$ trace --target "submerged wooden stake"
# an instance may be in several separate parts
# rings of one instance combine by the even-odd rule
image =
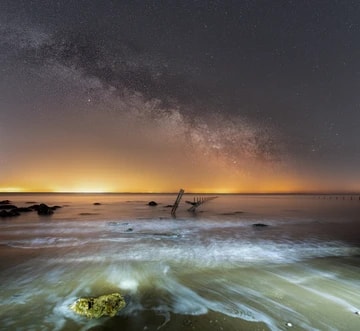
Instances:
[[[182,189],[180,189],[180,190],[173,206],[171,211],[171,215],[173,215],[174,217],[175,214],[181,199],[183,194],[184,194],[184,190]]]
[[[189,201],[185,201],[188,203],[192,205],[188,210],[188,211],[195,212],[197,207],[198,207],[204,203],[206,202],[214,199],[217,198],[216,196],[214,197],[197,197],[195,198],[194,196],[194,202]]]

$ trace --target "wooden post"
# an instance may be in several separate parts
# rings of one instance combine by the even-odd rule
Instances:
[[[198,207],[204,203],[206,202],[214,199],[217,198],[216,196],[214,197],[196,197],[196,200],[194,196],[194,202],[189,201],[185,201],[188,203],[192,205],[188,210],[188,211],[195,212],[197,207]]]
[[[180,190],[173,206],[171,211],[171,215],[174,216],[175,216],[175,214],[181,199],[183,194],[184,194],[184,190],[182,189],[180,189]]]

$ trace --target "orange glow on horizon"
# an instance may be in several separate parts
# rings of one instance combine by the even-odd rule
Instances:
[[[105,165],[92,163],[93,167],[88,167],[83,164],[76,166],[64,164],[60,170],[56,165],[40,170],[34,168],[28,169],[26,177],[20,176],[11,178],[1,183],[0,193],[29,193],[34,192],[73,193],[177,193],[180,188],[184,188],[186,193],[225,194],[240,194],[253,193],[257,194],[278,193],[314,193],[321,192],[328,193],[346,191],[339,186],[326,185],[311,178],[300,177],[285,171],[279,171],[267,172],[254,168],[251,173],[244,173],[232,171],[224,167],[210,165],[194,169],[189,165],[172,169],[159,163],[158,167],[147,168],[138,163],[134,166],[128,165],[121,167],[114,164],[110,167]]]
[[[0,193],[15,193],[28,192],[28,190],[24,188],[20,187],[0,187]]]
[[[108,190],[103,188],[90,188],[78,187],[76,188],[65,188],[53,190],[50,192],[57,193],[65,193],[63,192],[72,193],[110,193],[112,192]]]
[[[124,185],[120,187],[119,185],[105,183],[96,185],[88,184],[66,185],[61,186],[57,185],[46,187],[27,187],[23,186],[0,187],[0,193],[29,193],[34,192],[38,193],[42,192],[61,193],[150,193],[176,193],[182,186],[187,193],[221,194],[240,194],[253,193],[257,194],[282,193],[300,193],[307,192],[309,193],[322,191],[325,192],[331,192],[331,190],[319,190],[303,187],[294,183],[286,182],[275,182],[270,181],[261,183],[248,183],[242,187],[238,186],[231,187],[229,184],[227,187],[215,186],[201,186],[181,185],[173,182],[171,186],[167,181],[166,185],[161,185],[164,183],[158,183],[156,187],[150,183],[146,184],[143,180],[143,186],[139,185],[139,183],[134,183],[134,185]]]
[[[185,189],[186,193],[194,194],[198,193],[203,194],[298,194],[320,194],[343,193],[359,193],[355,190],[343,190],[345,189],[331,190],[302,189],[294,190],[270,189],[256,190],[248,190],[244,189],[240,190],[232,189],[227,190],[221,189],[196,189],[189,188]],[[152,194],[175,193],[179,191],[180,187],[173,190],[129,190],[118,190],[88,189],[81,188],[59,189],[56,190],[52,189],[45,189],[31,188],[27,189],[23,188],[4,188],[0,187],[0,194],[13,193],[70,193],[89,194],[96,193],[100,194],[115,193],[131,193]]]

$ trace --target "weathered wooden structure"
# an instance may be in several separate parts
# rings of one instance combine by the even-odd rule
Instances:
[[[184,193],[184,191],[185,190],[181,189],[180,190],[173,206],[171,211],[171,215],[173,215],[174,217],[175,214],[181,199]]]
[[[215,196],[211,196],[213,197],[194,197],[194,201],[187,201],[185,202],[192,205],[188,210],[188,211],[193,212],[195,212],[197,207],[198,207],[204,203],[206,202],[214,199],[218,197]]]

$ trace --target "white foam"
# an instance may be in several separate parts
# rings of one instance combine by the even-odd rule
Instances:
[[[319,257],[353,256],[359,253],[360,249],[340,242],[301,242],[297,243],[285,242],[277,243],[269,240],[249,241],[234,240],[230,239],[225,240],[209,239],[205,241],[193,241],[180,239],[163,241],[159,244],[150,238],[145,239],[141,238],[111,239],[100,238],[92,240],[81,241],[79,245],[84,245],[83,254],[77,250],[75,254],[69,254],[49,260],[58,263],[74,263],[104,261],[122,262],[129,261],[142,261],[163,262],[167,264],[174,262],[193,265],[200,267],[228,267],[252,264],[286,264]],[[39,248],[44,244],[53,247],[73,247],[74,240],[55,242],[51,244],[46,240],[27,246],[25,242],[14,246],[22,248],[26,247]]]
[[[175,270],[165,263],[117,263],[111,262],[107,264],[103,263],[93,267],[86,265],[81,269],[82,273],[76,279],[77,271],[68,266],[61,264],[49,269],[33,270],[37,276],[40,272],[43,276],[43,281],[40,286],[34,286],[33,282],[23,283],[20,291],[27,293],[26,302],[29,306],[37,295],[45,297],[47,306],[55,305],[51,313],[44,317],[44,321],[51,326],[53,330],[62,330],[67,319],[73,320],[78,326],[79,330],[85,329],[85,321],[88,329],[89,323],[69,310],[69,305],[77,299],[79,295],[92,295],[92,284],[109,283],[115,288],[130,292],[132,298],[126,309],[119,314],[134,316],[144,310],[151,310],[164,317],[164,321],[160,327],[167,324],[172,313],[181,314],[201,315],[213,311],[232,317],[254,322],[263,322],[272,330],[279,330],[287,321],[282,319],[286,315],[288,321],[306,330],[318,330],[307,318],[290,306],[286,306],[286,301],[277,301],[267,295],[263,290],[266,282],[271,281],[272,274],[260,271],[254,280],[254,288],[249,281],[243,284],[238,268],[239,278],[230,282],[226,277],[231,274],[222,273],[220,268],[216,272],[221,274],[221,278],[213,279],[214,273],[198,275],[204,279],[194,279],[191,287],[181,280],[179,270]],[[303,287],[305,289],[323,297],[325,303],[340,305],[352,311],[356,311],[355,307],[347,304],[343,299],[336,299],[335,295],[319,293],[314,288]],[[66,290],[66,295],[54,292],[54,286],[60,278],[64,283],[60,288],[61,292],[65,287],[73,286],[73,290],[69,294]],[[19,297],[17,301],[10,302],[7,297],[1,302],[6,305],[10,304],[14,307],[21,305],[24,298]],[[146,300],[142,305],[142,295],[148,291],[154,295],[153,301]],[[13,291],[18,290],[19,280],[14,278]],[[287,284],[291,283],[295,279],[283,277],[283,281]],[[255,286],[258,281],[259,289]],[[307,273],[311,275],[311,269]],[[333,275],[329,276],[335,280]],[[11,325],[11,321],[6,325]]]
[[[125,290],[129,290],[135,292],[136,292],[137,288],[138,288],[139,284],[136,280],[132,279],[124,279],[120,281],[119,286],[121,289]]]

